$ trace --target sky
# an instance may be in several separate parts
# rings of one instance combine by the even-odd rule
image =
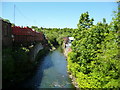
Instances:
[[[1,17],[5,19],[9,19],[11,23],[14,23],[15,21],[15,25],[20,26],[35,26],[47,28],[77,28],[77,25],[81,14],[86,12],[88,11],[90,18],[94,18],[94,24],[96,24],[98,22],[102,21],[103,18],[106,18],[107,23],[110,23],[114,15],[113,11],[116,11],[117,9],[117,3],[113,2],[2,2],[2,4],[0,2],[0,5],[2,5],[2,15],[1,13],[0,16]],[[15,14],[14,15],[14,10],[15,10]],[[14,22],[14,18],[15,16],[15,20]],[[15,6],[15,9],[14,8]]]

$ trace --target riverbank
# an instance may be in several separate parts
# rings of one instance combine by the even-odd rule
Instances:
[[[79,90],[79,87],[77,81],[76,83],[76,78],[70,73],[72,72],[67,71],[68,74],[70,79],[71,79],[72,83],[76,89],[77,90]]]
[[[20,84],[22,84],[21,87],[26,88],[32,88],[34,90],[42,88],[73,88],[73,90],[74,90],[74,87],[72,83],[71,82],[70,78],[68,76],[67,69],[66,64],[67,66],[67,62],[65,57],[61,51],[60,48],[56,48],[58,49],[51,51],[38,62],[37,67],[34,73],[34,75],[27,80],[22,83]]]
[[[79,87],[77,81],[76,83],[76,79],[72,74],[72,73],[67,70],[67,72],[69,76],[69,77],[71,80],[73,85],[75,86],[76,90],[79,90]],[[69,53],[73,50],[70,48],[64,48],[64,52],[63,53],[66,57],[67,59],[68,57],[68,53]],[[67,65],[68,67],[68,62]],[[67,69],[68,69],[68,68],[67,67]]]
[[[37,53],[31,53],[37,50],[36,48],[30,47],[32,48],[19,47],[15,47],[13,48],[3,48],[2,53],[3,54],[2,57],[3,55],[2,62],[3,63],[2,67],[3,65],[2,69],[3,73],[2,74],[3,78],[2,76],[2,85],[3,89],[5,88],[9,88],[17,86],[15,85],[17,84],[28,78],[33,75],[34,71],[35,70],[37,66],[37,61],[38,63],[37,59],[39,56],[39,58],[45,55],[48,50],[49,52],[49,48],[48,47],[40,49],[39,49]],[[31,56],[35,56],[34,59],[33,61],[33,57],[32,59]]]

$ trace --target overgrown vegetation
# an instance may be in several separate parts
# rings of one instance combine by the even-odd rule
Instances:
[[[69,37],[73,36],[75,39],[72,43],[72,47],[71,45],[72,50],[73,51],[68,54],[67,62],[68,60],[68,71],[75,77],[79,87],[82,88],[120,88],[120,53],[119,55],[120,47],[120,13],[116,13],[115,16],[110,24],[107,24],[105,18],[103,18],[103,22],[99,22],[95,25],[93,25],[93,23],[94,19],[90,19],[89,17],[89,13],[88,12],[81,14],[79,22],[77,25],[79,29],[65,28],[62,29],[58,28],[39,28],[35,26],[31,27],[37,31],[42,31],[45,35],[48,40],[48,42],[51,46],[62,45],[63,41],[63,37]],[[8,82],[12,82],[16,80],[17,78],[21,78],[21,80],[25,79],[20,77],[25,77],[26,73],[30,74],[29,73],[33,68],[35,64],[28,61],[28,50],[25,48],[20,48],[17,50],[16,48],[13,52],[12,49],[4,49],[3,52],[3,81]],[[44,50],[41,50],[36,58],[38,61],[39,57],[40,57],[44,55]],[[2,84],[5,85],[7,84]]]
[[[120,42],[119,38],[120,36],[120,13],[116,13],[115,17],[114,17],[112,22],[109,24],[107,24],[105,19],[103,19],[103,22],[99,22],[95,25],[93,25],[93,19],[90,19],[89,16],[88,12],[81,14],[80,19],[78,25],[78,29],[76,30],[75,31],[73,35],[75,39],[76,40],[72,42],[72,52],[69,53],[68,58],[68,71],[75,77],[79,87],[82,88],[120,88],[120,57],[119,53],[120,47],[119,48]]]
[[[62,28],[64,29],[56,28],[41,28],[43,27],[39,28],[35,26],[32,26],[32,28],[39,32],[42,31],[45,35],[48,40],[48,42],[50,45],[51,46],[55,47],[57,45],[62,45],[63,43],[63,37],[68,37],[72,36],[72,34],[75,29],[69,28]]]
[[[26,79],[33,74],[35,68],[36,68],[38,60],[37,62],[37,57],[36,60],[33,62],[31,62],[29,57],[30,49],[28,49],[24,47],[14,47],[13,49],[11,48],[4,48],[2,51],[2,67],[3,65],[2,70],[3,72],[2,73],[3,88],[6,88],[13,87],[18,83],[24,80],[25,79]],[[44,52],[42,49],[42,53],[40,50],[39,55],[41,55],[45,54],[48,49],[46,49],[48,48],[44,49]]]
[[[36,56],[34,61],[31,61],[30,56],[32,53],[33,55],[32,50],[35,48],[31,47],[27,47],[15,46],[16,47],[8,48],[3,48],[2,51],[2,72],[3,70],[2,75],[2,81],[3,89],[6,88],[17,87],[16,85],[22,82],[27,79],[33,75],[34,75],[34,72],[37,67],[38,63],[42,57],[46,55],[49,50],[49,46],[44,47],[43,49],[38,52]]]
[[[103,18],[103,22],[99,22],[95,25],[93,25],[93,23],[94,19],[90,19],[89,17],[89,13],[87,12],[82,14],[81,14],[79,22],[77,25],[78,27],[78,29],[72,29],[66,28],[62,29],[52,28],[54,29],[48,28],[40,28],[34,27],[36,30],[41,31],[45,34],[51,45],[52,46],[53,44],[53,46],[57,44],[62,45],[63,41],[62,37],[69,37],[73,36],[75,39],[72,43],[72,53],[71,51],[68,55],[68,71],[75,77],[79,87],[82,88],[120,88],[120,57],[119,53],[120,49],[120,39],[119,41],[120,33],[120,13],[116,13],[115,16],[110,24],[107,24],[105,18]]]

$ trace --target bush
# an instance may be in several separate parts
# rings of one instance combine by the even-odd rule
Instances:
[[[3,83],[3,88],[8,88],[14,86],[14,84],[15,84],[22,81],[30,75],[31,75],[31,72],[34,68],[34,63],[31,63],[28,58],[28,52],[27,52],[21,48],[18,48],[18,46],[15,50],[15,47],[13,51],[11,48],[6,48],[2,50],[2,57],[3,55],[2,61],[3,65],[2,66],[2,72],[3,70],[2,77],[3,75],[2,79]]]
[[[74,34],[73,34],[76,40],[72,42],[72,51],[68,56],[68,69],[76,79],[76,81],[78,84],[80,88],[120,88],[120,66],[119,52],[119,48],[118,46],[120,42],[119,38],[118,27],[119,27],[117,21],[116,23],[116,19],[113,20],[109,26],[105,21],[105,19],[103,19],[103,23],[100,22],[95,25],[90,25],[90,23],[88,22],[85,23],[83,27],[82,24],[78,24],[78,30],[76,30]],[[87,15],[87,18],[89,19],[87,13],[81,15],[82,17],[86,15]],[[83,19],[82,19],[78,21],[81,22],[81,20],[85,20]],[[87,20],[87,21],[91,21],[89,20]],[[117,26],[116,24],[117,22]],[[120,26],[120,23],[119,24]]]

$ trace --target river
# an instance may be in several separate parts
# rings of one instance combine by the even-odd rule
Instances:
[[[72,84],[67,72],[67,62],[65,57],[57,48],[56,50],[49,52],[45,57],[40,60],[41,61],[38,66],[36,71],[33,77],[23,83],[22,87],[27,88],[32,88],[36,90],[36,89],[43,88],[74,88],[74,86]]]

